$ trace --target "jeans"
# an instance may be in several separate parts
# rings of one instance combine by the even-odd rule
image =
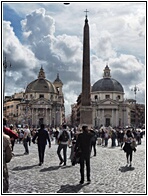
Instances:
[[[26,137],[23,141],[23,144],[25,149],[25,153],[29,153],[28,144],[27,139]]]
[[[115,147],[116,145],[115,138],[112,138],[112,147]]]
[[[60,160],[60,161],[64,161],[64,164],[66,164],[66,161],[67,161],[67,144],[59,144],[58,149],[57,149],[57,153]],[[63,159],[61,155],[61,150],[63,149]],[[64,160],[63,160],[64,159]]]
[[[86,172],[88,182],[90,179],[90,156],[84,156],[82,155],[80,159],[80,167],[81,181],[84,181],[84,173],[85,161],[86,163]]]
[[[39,157],[39,162],[42,163],[44,162],[44,157],[45,149],[46,145],[38,145],[38,149]]]
[[[105,146],[109,145],[108,144],[108,138],[105,138]]]
[[[96,157],[96,142],[92,142],[91,145],[91,152],[93,147],[94,150],[94,154]]]

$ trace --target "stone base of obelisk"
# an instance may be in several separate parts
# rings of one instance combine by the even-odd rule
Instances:
[[[89,130],[91,127],[92,129],[93,124],[92,117],[92,106],[80,106],[80,127],[81,129],[84,124],[88,125]]]

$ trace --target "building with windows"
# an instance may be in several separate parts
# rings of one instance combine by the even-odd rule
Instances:
[[[105,66],[103,78],[94,83],[91,90],[91,98],[93,109],[93,125],[99,127],[102,125],[107,126],[117,127],[120,126],[126,126],[131,124],[130,111],[130,105],[128,101],[124,99],[124,90],[121,84],[116,80],[111,77],[110,69],[109,69],[108,65]]]
[[[144,114],[144,104],[136,104],[136,111],[135,108],[135,101],[134,99],[131,103],[131,99],[125,99],[124,96],[124,90],[122,85],[116,80],[111,77],[111,75],[110,70],[108,65],[107,64],[104,70],[104,74],[102,79],[100,79],[93,84],[91,88],[91,104],[93,109],[92,116],[93,121],[92,124],[93,127],[99,127],[102,125],[106,126],[119,127],[131,126],[137,127],[141,124],[144,124],[145,115]],[[81,94],[80,94],[77,99],[77,104],[72,107],[72,114],[71,119],[72,125],[77,126],[79,125],[80,121],[80,113],[79,109],[81,104]],[[77,116],[77,118],[74,117]]]
[[[46,79],[44,71],[42,67],[41,68],[37,79],[28,84],[25,90],[20,98],[17,97],[16,94],[7,99],[5,99],[4,108],[4,116],[6,116],[8,120],[11,124],[15,124],[14,123],[23,125],[24,124],[29,124],[29,126],[37,126],[44,122],[45,125],[52,126],[57,126],[61,125],[64,121],[65,119],[65,115],[64,98],[62,90],[63,84],[59,77],[58,73],[57,76],[56,80],[52,83],[48,80]],[[12,119],[11,118],[10,120],[10,116],[16,117]],[[10,111],[10,108],[14,109]]]

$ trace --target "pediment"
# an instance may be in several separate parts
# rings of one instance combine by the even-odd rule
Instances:
[[[106,99],[99,102],[101,103],[99,104],[108,105],[115,104],[113,105],[119,104],[114,100],[110,99]]]
[[[40,98],[35,100],[34,100],[29,103],[33,105],[35,104],[36,105],[49,105],[50,103],[50,101],[44,98]]]

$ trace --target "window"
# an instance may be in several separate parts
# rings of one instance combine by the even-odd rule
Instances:
[[[95,100],[98,100],[98,96],[96,95],[94,96]]]
[[[59,87],[56,88],[58,93],[59,95]]]
[[[40,98],[44,98],[44,94],[40,94],[39,97]]]
[[[110,95],[106,95],[105,98],[108,99],[110,98]]]

